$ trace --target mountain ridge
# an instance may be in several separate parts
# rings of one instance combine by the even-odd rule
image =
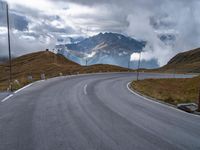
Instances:
[[[132,38],[128,37],[128,38],[123,35],[116,33],[107,32],[103,33],[99,33],[99,34],[85,39],[79,42],[77,43],[79,44],[66,44],[67,48],[73,50],[77,50],[88,51],[90,49],[94,49],[96,46],[97,45],[104,43],[110,46],[109,47],[110,49],[112,46],[112,49],[117,47],[122,48],[131,49],[135,48],[135,50],[140,50],[144,47],[146,43],[143,41],[138,41]],[[128,45],[127,43],[128,41]]]
[[[63,55],[67,58],[76,62],[82,65],[84,65],[87,58],[87,63],[91,65],[96,64],[108,64],[115,65],[123,67],[127,67],[130,59],[130,56],[135,52],[141,52],[144,47],[145,47],[147,41],[137,40],[131,37],[127,37],[121,34],[109,32],[104,32],[106,33],[100,33],[94,36],[85,39],[77,43],[68,44],[62,45],[57,45],[56,47],[59,53]],[[156,60],[154,61],[149,61],[150,65],[145,65],[148,64],[144,61],[143,60],[141,64],[143,67],[147,66],[151,68],[158,67]],[[131,67],[136,69],[137,65],[131,62]],[[142,65],[144,64],[145,66]]]

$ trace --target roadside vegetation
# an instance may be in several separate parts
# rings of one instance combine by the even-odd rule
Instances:
[[[143,94],[148,96],[171,104],[176,105],[180,103],[185,103],[194,102],[196,103],[198,99],[198,95],[200,86],[200,76],[189,79],[147,79],[143,80],[135,81],[131,83],[131,87],[135,90]]]

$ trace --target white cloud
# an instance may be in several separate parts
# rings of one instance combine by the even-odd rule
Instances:
[[[141,55],[140,53],[133,53],[130,58],[130,61],[138,61],[140,59]]]
[[[116,32],[135,37],[139,39],[145,40],[149,43],[147,45],[142,53],[142,59],[145,60],[157,59],[160,66],[163,65],[173,56],[179,52],[195,48],[200,46],[200,21],[199,17],[200,11],[200,0],[122,0],[100,0],[56,0],[7,0],[9,3],[11,8],[11,12],[20,16],[24,16],[28,22],[28,31],[19,32],[13,29],[13,41],[18,41],[13,43],[14,51],[18,54],[32,51],[34,49],[41,49],[54,46],[52,45],[56,43],[56,38],[64,38],[70,36],[84,36],[97,34],[99,32],[103,32],[107,31]],[[163,34],[174,35],[175,39],[170,46],[162,42],[158,37]],[[5,34],[5,26],[0,25],[0,39],[6,39]],[[0,47],[6,47],[5,42],[0,41]]]
[[[0,35],[4,35],[4,37],[7,33],[7,28],[5,27],[0,27]]]
[[[86,59],[89,58],[91,58],[95,56],[96,52],[95,51],[91,52],[91,53],[86,55]]]
[[[34,41],[36,38],[33,36],[31,36],[23,35],[18,38],[21,40]]]

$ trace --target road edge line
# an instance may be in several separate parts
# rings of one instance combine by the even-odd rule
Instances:
[[[2,103],[6,101],[10,98],[13,97],[13,94],[11,94],[2,100],[1,101]]]
[[[15,94],[29,87],[33,85],[35,83],[31,83],[21,88],[14,92],[14,94]]]
[[[14,93],[9,95],[0,101],[2,102],[2,103],[6,101],[12,97],[15,95],[13,94],[16,94],[25,89],[33,85],[35,83],[30,83],[32,84],[29,84],[21,88],[14,92],[12,92]]]
[[[139,93],[136,92],[132,89],[130,87],[131,82],[128,82],[127,85],[127,89],[133,94],[147,101],[158,104],[165,107],[170,108],[179,112],[186,114],[190,116],[192,115],[193,116],[200,117],[200,116],[192,113],[188,113],[181,110],[180,110],[174,106],[164,102],[160,101],[156,99],[147,98],[146,96],[141,94],[142,93],[137,92]]]

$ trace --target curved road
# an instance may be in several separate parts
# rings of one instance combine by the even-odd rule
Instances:
[[[113,74],[98,74],[56,78],[41,82],[38,82],[27,88],[15,94],[10,98],[5,101],[0,103],[0,150],[200,150],[200,117],[185,113],[165,105],[146,100],[130,92],[127,88],[127,83],[135,78],[135,74],[129,73],[117,73]],[[142,74],[141,78],[161,78],[170,77],[170,75],[148,74]]]

